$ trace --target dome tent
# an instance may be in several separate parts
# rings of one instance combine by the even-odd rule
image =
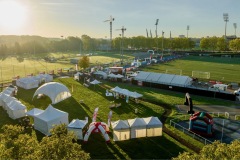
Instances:
[[[48,82],[50,83],[46,83],[37,89],[34,94],[33,97],[33,99],[36,95],[41,94],[47,95],[51,100],[53,105],[54,104],[55,104],[70,97],[71,97],[71,95],[69,89],[64,85],[60,83],[56,82]]]

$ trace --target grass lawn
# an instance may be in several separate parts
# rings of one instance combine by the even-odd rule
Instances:
[[[89,142],[86,144],[81,143],[84,150],[90,153],[93,159],[105,158],[110,159],[128,159],[155,158],[153,159],[159,158],[163,159],[170,158],[174,156],[177,156],[179,152],[190,151],[190,150],[183,146],[167,135],[163,135],[162,137],[145,138],[137,139],[121,142],[113,142],[112,140],[110,144],[106,144],[104,138],[100,135],[96,134],[92,134],[89,139]],[[110,102],[114,100],[113,97],[106,97],[105,94],[106,88],[114,84],[105,84],[98,86],[92,86],[88,88],[70,78],[60,78],[55,81],[65,84],[71,91],[73,87],[72,97],[61,102],[53,106],[59,109],[65,111],[69,113],[69,119],[70,121],[75,118],[83,119],[87,116],[91,122],[92,117],[95,107],[99,107],[99,111],[97,119],[100,121],[107,122],[107,117],[110,110],[109,108]],[[120,119],[124,120],[132,118],[154,116],[161,117],[164,111],[164,109],[160,106],[145,102],[142,101],[138,104],[132,101],[130,103],[126,103],[123,99],[119,99],[116,103],[122,103],[121,107],[112,109],[113,113],[112,121],[118,120]],[[45,97],[41,99],[31,98],[36,89],[26,90],[19,88],[17,98],[27,106],[28,110],[35,107],[39,108],[44,109],[51,103],[49,98]],[[16,123],[16,121],[10,119],[5,112],[6,111],[1,110],[1,127],[3,124]],[[82,98],[84,100],[84,104],[80,104],[79,102]],[[134,111],[137,107],[139,111],[136,115]],[[43,135],[37,132],[38,137],[41,138]],[[166,146],[171,146],[171,149],[166,149]],[[110,132],[110,138],[112,135]],[[134,87],[132,85],[132,90]]]
[[[238,58],[231,58],[211,57],[207,57],[191,56],[187,56],[187,57],[177,60],[162,64],[158,65],[146,66],[148,67],[143,68],[144,71],[155,72],[165,73],[167,68],[168,69],[181,69],[183,75],[192,76],[192,71],[195,71],[210,72],[210,79],[213,80],[222,81],[228,83],[235,82],[240,83],[240,59]]]

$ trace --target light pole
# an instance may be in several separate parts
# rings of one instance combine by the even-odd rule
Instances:
[[[114,19],[111,15],[109,19],[104,21],[105,22],[110,22],[110,48],[111,50],[112,40],[112,23],[114,20]]]
[[[235,31],[235,38],[237,38],[236,33],[237,23],[233,23],[233,24]]]
[[[187,39],[188,37],[188,32],[190,28],[189,24],[188,26],[187,24]]]
[[[156,37],[157,45],[157,49],[156,50],[158,54],[158,40],[157,27],[159,19],[156,19],[156,24],[155,22],[156,28]]]
[[[123,65],[123,43],[124,45],[123,41],[124,35],[124,31],[126,31],[126,27],[125,29],[123,25],[121,29],[117,29],[117,30],[121,30],[122,32],[122,38],[121,43],[122,41],[121,46],[121,54],[122,60],[121,61],[121,65]]]
[[[164,32],[162,30],[162,58],[163,56],[163,51],[164,53],[163,44],[164,36]]]
[[[225,22],[225,39],[226,41],[226,36],[227,22],[229,21],[229,17],[228,13],[223,13],[223,18]]]

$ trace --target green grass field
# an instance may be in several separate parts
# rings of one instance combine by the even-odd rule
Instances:
[[[169,118],[174,117],[177,113],[174,107],[177,104],[183,104],[185,99],[185,94],[163,90],[134,86],[129,84],[104,81],[101,85],[91,86],[87,88],[72,78],[60,78],[53,80],[62,83],[68,87],[73,96],[53,106],[69,113],[69,121],[76,118],[83,119],[87,116],[91,122],[94,109],[99,106],[98,121],[102,121],[107,122],[107,117],[110,110],[109,107],[114,100],[113,97],[105,97],[105,91],[116,86],[138,92],[143,94],[143,98],[172,106],[172,113]],[[169,159],[172,157],[176,157],[180,152],[192,150],[187,148],[166,134],[161,137],[145,138],[135,139],[127,141],[117,142],[113,142],[112,139],[110,144],[106,144],[103,137],[97,134],[91,135],[87,144],[83,144],[81,141],[79,142],[84,150],[89,153],[93,159]],[[211,78],[213,73],[218,74],[219,78],[226,73],[219,71],[222,69],[229,70],[229,78],[234,82],[238,82],[238,75],[234,76],[236,70],[239,70],[239,62],[232,59],[228,59],[197,57],[190,57],[189,57],[168,63],[146,67],[144,70],[158,72],[163,72],[170,67],[175,68],[179,68],[183,70],[183,74],[191,74],[192,69],[198,69],[202,71],[211,70]],[[121,107],[112,109],[113,112],[112,121],[121,119],[124,120],[139,117],[143,117],[154,116],[161,117],[164,111],[164,107],[143,101],[137,104],[133,101],[126,103],[124,100],[120,99],[114,101],[117,103],[122,103]],[[48,97],[37,99],[32,97],[36,89],[26,90],[19,88],[17,97],[22,103],[26,105],[28,110],[35,108],[45,109],[51,102]],[[13,71],[12,65],[25,68],[15,72],[25,74],[27,65],[32,68],[26,74],[30,73],[30,71],[35,71],[34,62],[27,59],[22,65],[12,59],[4,61],[1,61],[1,68],[3,68],[9,72],[2,72],[3,77],[11,75]],[[230,106],[235,104],[232,102],[205,97],[191,95],[194,104],[209,104]],[[119,54],[103,53],[99,53],[98,55],[92,56],[94,62],[94,58],[104,63],[107,57],[114,61],[119,58]],[[6,124],[17,124],[19,121],[10,119],[7,114],[3,109],[0,109],[0,114],[1,118],[0,123],[0,127]],[[43,71],[47,68],[39,63],[37,71]],[[68,67],[69,63],[61,65],[56,67]],[[238,66],[234,71],[231,69],[231,65]],[[37,132],[38,138],[43,136],[41,133]],[[133,111],[137,108],[139,112],[137,114]],[[48,63],[49,69],[51,64],[56,65],[55,63]],[[84,104],[80,104],[80,100],[84,100]],[[203,67],[207,65],[212,67]],[[112,137],[111,132],[109,137]],[[212,69],[213,65],[216,67]]]
[[[240,83],[240,59],[238,58],[231,58],[211,57],[207,57],[191,56],[187,56],[187,57],[177,60],[166,63],[160,64],[162,65],[157,65],[149,66],[145,68],[143,68],[144,71],[155,72],[165,73],[167,69],[178,69],[182,70],[182,75],[192,76],[192,71],[195,71],[210,72],[210,80],[222,81],[228,83],[235,82]],[[178,73],[180,72],[176,70]]]

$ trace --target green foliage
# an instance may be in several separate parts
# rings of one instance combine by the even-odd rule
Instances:
[[[194,153],[185,152],[179,155],[178,157],[172,159],[175,160],[183,160],[181,159],[190,160],[199,160],[214,159],[218,160],[219,159],[240,159],[240,151],[239,153],[240,145],[240,141],[236,140],[230,144],[220,143],[219,141],[215,141],[214,143],[204,146],[198,155]]]
[[[89,67],[90,63],[89,57],[88,56],[84,56],[81,58],[80,59],[78,63],[79,67],[85,69]]]
[[[229,46],[230,50],[237,51],[239,51],[240,49],[240,39],[235,39],[233,40],[232,40],[229,42]]]
[[[23,127],[15,125],[16,126],[10,125],[6,125],[2,127],[3,131],[0,135],[0,159],[57,159],[55,160],[62,159],[90,159],[90,156],[82,150],[80,145],[78,143],[74,143],[73,140],[75,140],[75,136],[72,132],[68,133],[67,130],[66,125],[62,124],[63,125],[59,125],[51,130],[52,136],[48,137],[44,137],[39,143],[36,136],[25,133]]]

